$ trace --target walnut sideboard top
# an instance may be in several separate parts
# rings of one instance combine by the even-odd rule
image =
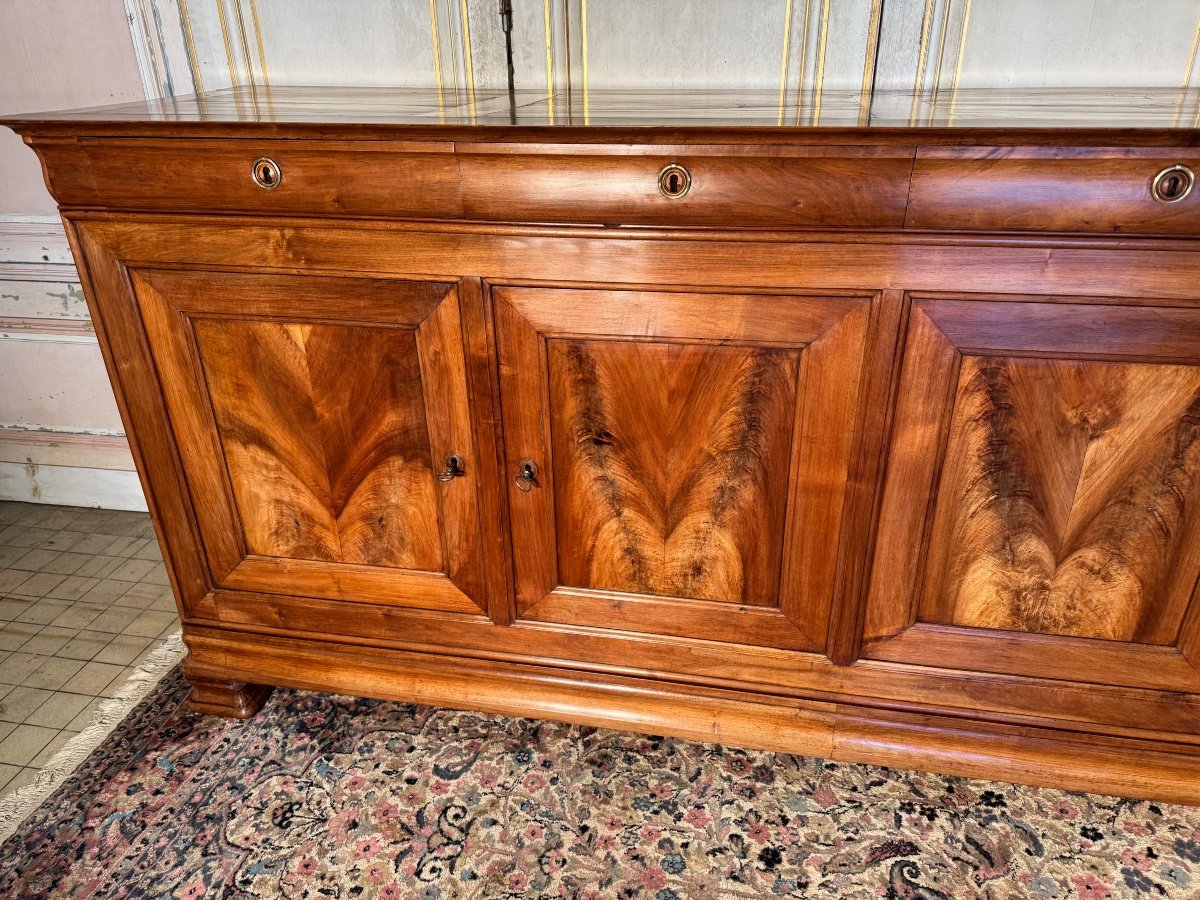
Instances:
[[[1200,804],[1200,194],[1197,95],[1146,91],[962,91],[952,97],[825,94],[817,108],[783,110],[774,94],[594,92],[585,97],[485,92],[451,103],[432,90],[275,88],[3,119],[37,151],[61,209],[183,617],[196,708],[250,716],[272,685],[308,687],[609,725],[870,762]]]

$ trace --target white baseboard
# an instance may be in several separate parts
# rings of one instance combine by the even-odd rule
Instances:
[[[136,472],[106,469],[40,465],[30,463],[0,462],[0,500],[102,508],[106,509],[147,511],[147,506]]]
[[[0,500],[145,511],[147,507],[126,440],[122,435],[72,433],[6,427],[0,429]]]

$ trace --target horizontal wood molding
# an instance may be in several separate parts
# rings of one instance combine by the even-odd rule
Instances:
[[[855,762],[926,769],[945,773],[1180,803],[1200,804],[1200,761],[1184,747],[1165,744],[1149,750],[1142,741],[1069,735],[1055,730],[980,724],[945,716],[886,713],[846,704],[814,701],[786,702],[710,689],[680,689],[654,681],[562,671],[549,668],[464,660],[440,660],[426,655],[331,645],[314,639],[298,640],[216,631],[193,626],[188,629],[188,676],[203,681],[271,682],[280,686],[351,693],[390,699],[622,729]]]

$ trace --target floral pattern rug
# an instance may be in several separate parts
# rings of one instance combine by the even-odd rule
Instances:
[[[296,691],[276,691],[262,711],[246,724],[190,714],[183,704],[187,688],[177,670],[0,849],[0,898],[294,898],[363,900],[413,898],[636,898],[640,900],[794,897],[883,898],[1194,898],[1200,896],[1200,809],[861,766],[621,732]]]

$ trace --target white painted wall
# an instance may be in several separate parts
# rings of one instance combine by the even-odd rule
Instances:
[[[0,498],[123,508],[145,508],[114,400],[53,201],[45,189],[36,156],[11,132],[0,128]],[[0,4],[0,114],[85,106],[141,98],[144,94],[125,9],[120,0],[3,0]]]
[[[760,0],[513,0],[516,87],[571,95],[574,103],[603,88],[759,88],[778,93],[780,123],[805,124],[819,117],[812,109],[836,91],[865,101],[875,89],[930,91],[950,106],[959,89],[1001,86],[1150,86],[1179,88],[1179,122],[1200,122],[1200,2],[1193,0]],[[505,86],[506,66],[496,0],[0,0],[0,113],[72,107],[239,85],[269,94],[271,84],[440,85],[450,101]],[[62,236],[34,156],[11,133],[0,129],[0,496],[118,506],[142,504],[114,407]]]

